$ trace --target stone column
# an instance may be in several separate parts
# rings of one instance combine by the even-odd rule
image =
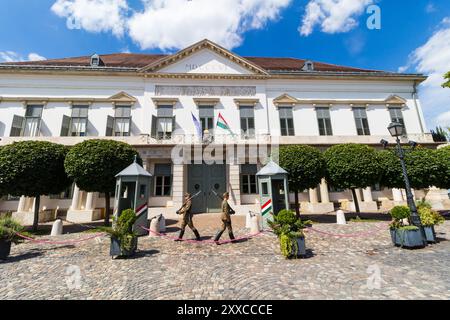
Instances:
[[[357,199],[358,201],[358,203],[362,203],[362,192],[361,188],[356,188],[355,190]]]
[[[72,201],[71,208],[69,209],[74,210],[78,210],[79,206],[80,194],[80,190],[76,184],[74,187],[74,189]]]
[[[17,212],[25,212],[26,200],[28,199],[24,196],[21,196],[19,201],[18,206]]]
[[[92,192],[88,193],[87,192],[86,204],[85,209],[88,210],[94,210],[95,208],[96,193]]]
[[[328,189],[328,187],[327,183],[325,179],[322,179],[320,186],[320,190],[321,202],[324,203],[329,203],[330,201]]]
[[[372,190],[371,187],[366,187],[368,188],[363,189],[363,194],[364,202],[372,202],[373,200],[372,194]]]
[[[394,188],[392,190],[393,198],[394,202],[402,202],[404,201],[403,197],[402,192],[400,189]]]
[[[179,206],[180,208],[183,203],[184,193],[184,178],[185,168],[184,164],[174,164],[173,167],[173,187],[172,198],[174,205],[177,209]]]
[[[240,182],[240,166],[237,164],[230,164],[229,167],[229,190],[231,198],[235,205],[241,205],[241,201]]]
[[[318,199],[317,188],[313,188],[315,189],[309,189],[309,195],[310,203],[312,204],[316,204],[318,203]]]

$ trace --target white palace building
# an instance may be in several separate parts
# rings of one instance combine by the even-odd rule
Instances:
[[[270,145],[305,144],[324,149],[332,145],[351,142],[367,144],[379,148],[381,138],[393,142],[387,130],[389,123],[396,120],[404,123],[409,139],[432,148],[437,147],[426,127],[416,87],[427,78],[417,74],[404,74],[354,68],[293,58],[241,57],[208,40],[204,40],[172,55],[144,54],[108,54],[32,62],[0,63],[0,145],[26,140],[45,140],[70,146],[87,139],[112,139],[129,143],[139,151],[145,167],[153,176],[151,197],[149,201],[150,214],[163,213],[170,216],[179,208],[185,192],[201,192],[194,202],[195,212],[217,212],[220,202],[211,192],[230,191],[232,204],[240,215],[260,208],[255,175],[261,166],[253,146],[262,141]],[[88,221],[102,218],[104,202],[101,194],[87,193],[74,186],[62,194],[43,197],[41,201],[41,221],[52,219],[56,213],[69,216],[73,221]],[[226,140],[227,146],[243,146],[244,152],[236,152],[231,161],[210,165],[196,161],[182,163],[173,160],[173,150],[178,146],[205,146],[194,137],[208,129],[214,143]],[[339,206],[349,210],[354,209],[351,192],[334,188],[324,181],[314,189],[306,190],[300,197],[302,212],[327,213]],[[362,210],[377,212],[407,201],[404,191],[373,186],[357,192]],[[13,211],[30,218],[34,203],[32,198],[15,198],[10,196],[0,199],[0,212]],[[433,188],[426,195],[436,208],[450,207],[447,192]],[[215,128],[219,115],[227,122],[231,133]],[[417,198],[425,197],[424,191],[414,190]],[[195,125],[194,116],[202,126],[201,130]]]

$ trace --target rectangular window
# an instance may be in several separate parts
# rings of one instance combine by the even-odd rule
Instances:
[[[365,108],[353,108],[353,111],[356,125],[357,133],[358,135],[362,136],[366,136],[370,135],[370,133],[367,115],[366,110]]]
[[[159,139],[171,139],[174,128],[173,105],[162,106],[164,105],[159,105],[157,110],[156,129],[156,137]]]
[[[87,105],[74,105],[72,108],[71,124],[70,129],[70,136],[76,136],[83,137],[87,135],[88,112],[89,106]]]
[[[241,165],[241,193],[244,194],[257,194],[257,178],[256,180],[257,167],[256,165],[248,164],[243,164],[245,165]]]
[[[330,112],[329,108],[325,107],[318,107],[316,109],[318,121],[319,130],[319,134],[322,136],[329,136],[333,135],[331,123],[331,119]]]
[[[35,137],[39,135],[40,131],[41,117],[42,117],[43,107],[42,105],[27,105],[26,110],[25,117],[24,121],[23,136],[28,137]]]
[[[405,125],[403,116],[401,108],[389,108],[390,115],[391,119],[391,122],[397,122],[402,124],[404,128],[404,134],[405,136],[407,131]]]
[[[261,184],[262,188],[262,195],[266,196],[269,195],[268,187],[268,183],[266,182],[264,182]]]
[[[200,122],[202,127],[202,131],[208,130],[211,134],[214,128],[214,107],[212,106],[200,106],[199,109],[199,114]]]
[[[154,179],[155,183],[154,190],[154,196],[170,196],[172,191],[172,164],[155,164]]]
[[[115,110],[114,127],[114,135],[117,136],[130,136],[131,118],[131,106],[116,106]]]
[[[279,107],[280,124],[281,134],[283,136],[294,136],[295,134],[293,116],[293,112],[292,107]]]
[[[252,106],[240,106],[240,116],[241,124],[242,138],[245,139],[254,138],[255,136],[255,128],[254,111],[254,107]]]

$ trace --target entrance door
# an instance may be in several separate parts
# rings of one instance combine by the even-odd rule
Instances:
[[[220,197],[226,190],[226,166],[218,164],[210,165],[205,164],[197,165],[189,165],[188,172],[188,192],[193,195],[201,191],[200,195],[193,199],[192,208],[193,213],[213,213],[221,211],[221,199],[216,196],[212,190],[214,190]]]

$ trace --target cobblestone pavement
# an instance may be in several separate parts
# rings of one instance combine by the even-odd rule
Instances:
[[[273,234],[266,233],[244,242],[223,245],[178,243],[162,238],[139,238],[139,251],[133,259],[123,260],[112,260],[109,256],[109,239],[105,237],[73,245],[49,245],[30,243],[13,246],[10,258],[6,262],[0,263],[0,299],[328,299],[450,299],[450,221],[446,221],[444,225],[436,227],[441,243],[419,250],[408,250],[392,247],[388,230],[384,230],[385,222],[362,222],[341,226],[333,224],[314,224],[315,229],[342,234],[362,233],[379,229],[379,233],[362,238],[337,238],[311,231],[307,233],[308,258],[298,260],[286,260],[281,256],[277,239]],[[215,233],[215,227],[209,222],[216,222],[216,217],[195,217],[202,236],[207,239]],[[242,218],[235,217],[236,236],[247,234]],[[88,232],[58,237],[62,240],[90,237]],[[167,230],[173,237],[177,230],[174,225]],[[193,237],[189,229],[186,237]]]

